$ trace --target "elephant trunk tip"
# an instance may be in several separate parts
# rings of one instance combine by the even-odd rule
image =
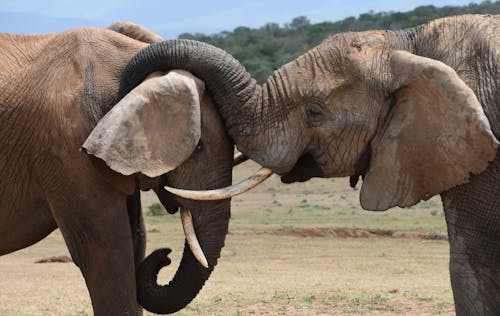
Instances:
[[[186,243],[184,249],[184,253],[179,267],[173,279],[167,285],[159,285],[157,282],[157,277],[161,268],[170,264],[171,260],[167,257],[171,250],[166,248],[156,250],[147,257],[140,265],[136,273],[137,291],[137,299],[139,304],[148,311],[159,314],[168,314],[176,312],[188,305],[196,296],[203,286],[209,275],[212,269],[208,269],[202,268],[198,261],[194,257]]]

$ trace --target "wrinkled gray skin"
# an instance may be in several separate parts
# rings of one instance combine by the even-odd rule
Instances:
[[[127,81],[123,82],[122,91],[135,85],[153,70],[181,67],[188,70],[203,80],[211,91],[231,137],[244,154],[281,175],[284,182],[305,181],[315,176],[324,177],[351,176],[351,184],[355,185],[359,176],[363,177],[360,200],[365,209],[382,210],[395,206],[409,206],[440,193],[445,210],[451,248],[450,263],[451,279],[457,315],[496,315],[500,308],[500,158],[496,152],[500,135],[500,16],[461,16],[437,20],[425,25],[403,31],[376,31],[335,35],[274,73],[263,86],[259,86],[236,60],[219,50],[204,44],[185,40],[166,42],[148,47],[133,58],[125,70]]]
[[[58,227],[61,231],[73,260],[80,269],[86,281],[95,315],[142,315],[142,309],[138,307],[135,274],[145,255],[145,232],[139,190],[154,189],[169,212],[173,213],[181,205],[191,210],[198,238],[210,266],[206,270],[194,258],[189,248],[185,247],[182,261],[172,281],[163,287],[156,284],[156,275],[161,266],[169,264],[168,250],[160,250],[153,253],[148,262],[140,266],[137,284],[140,302],[150,309],[156,307],[162,313],[177,311],[189,303],[202,287],[216,264],[226,236],[230,212],[230,201],[196,202],[177,199],[163,189],[164,185],[197,189],[206,189],[229,185],[231,180],[233,148],[209,94],[199,95],[201,100],[192,97],[197,93],[187,94],[186,85],[180,84],[179,94],[198,104],[198,131],[201,135],[199,144],[193,143],[185,159],[176,161],[177,167],[165,174],[149,177],[137,173],[125,176],[111,170],[103,161],[85,153],[80,148],[106,112],[117,105],[120,76],[129,59],[149,42],[157,41],[159,37],[133,24],[119,23],[117,31],[143,40],[139,41],[110,30],[89,28],[38,36],[0,34],[0,175],[0,256],[36,243]],[[162,124],[162,113],[185,113],[188,105],[181,100],[170,104],[160,104],[163,112],[150,113],[147,106],[142,108],[140,113],[155,117],[154,121],[143,121],[132,115],[125,121],[143,124],[146,136],[164,135],[158,142],[149,144],[151,152],[175,154],[167,144],[177,146],[177,139],[168,135],[181,136],[194,129],[180,119],[169,120],[170,124]],[[127,139],[132,149],[142,143]],[[159,302],[153,307],[147,306],[151,302]],[[180,147],[186,149],[184,142]]]

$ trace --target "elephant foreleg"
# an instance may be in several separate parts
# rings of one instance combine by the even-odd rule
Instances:
[[[136,270],[139,267],[140,263],[144,260],[145,256],[146,246],[146,234],[144,222],[141,205],[140,191],[137,187],[134,194],[127,197],[127,205],[128,215],[130,223],[130,227],[132,235],[132,241],[134,249],[134,258]]]
[[[92,303],[94,315],[136,315],[140,313],[137,304],[135,274],[134,252],[131,232],[127,209],[126,196],[115,190],[97,176],[87,178],[87,183],[75,182],[70,178],[53,180],[47,191],[47,196],[54,216],[62,233],[74,262],[78,265],[85,279]]]
[[[450,242],[450,274],[457,315],[497,315],[500,310],[500,160],[498,156],[496,161],[482,174],[473,178],[471,182],[442,194],[442,198],[445,210]]]

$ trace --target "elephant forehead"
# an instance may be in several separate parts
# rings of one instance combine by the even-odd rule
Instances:
[[[350,40],[350,47],[356,48],[357,51],[362,51],[364,46],[375,47],[380,47],[384,44],[385,40],[385,36],[382,32],[378,31],[367,31],[357,34],[353,34]]]
[[[330,37],[321,44],[321,46],[325,46],[329,48],[336,47],[338,52],[342,53],[346,53],[352,50],[362,52],[364,47],[380,47],[384,44],[386,39],[385,32],[377,31],[364,31],[366,32],[352,33],[347,33],[337,34]]]

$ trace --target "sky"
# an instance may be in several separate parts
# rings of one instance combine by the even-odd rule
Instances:
[[[420,5],[433,5],[439,7],[449,5],[463,5],[482,2],[474,0],[320,0],[249,0],[245,1],[229,0],[87,0],[80,1],[60,0],[0,0],[0,32],[32,34],[39,33],[58,32],[77,27],[86,26],[106,27],[115,21],[131,21],[142,25],[166,38],[174,38],[183,32],[211,34],[223,31],[231,31],[240,25],[255,28],[270,22],[278,23],[282,25],[301,15],[307,16],[312,23],[327,21],[337,21],[350,16],[357,17],[360,13],[387,11],[408,11]]]

